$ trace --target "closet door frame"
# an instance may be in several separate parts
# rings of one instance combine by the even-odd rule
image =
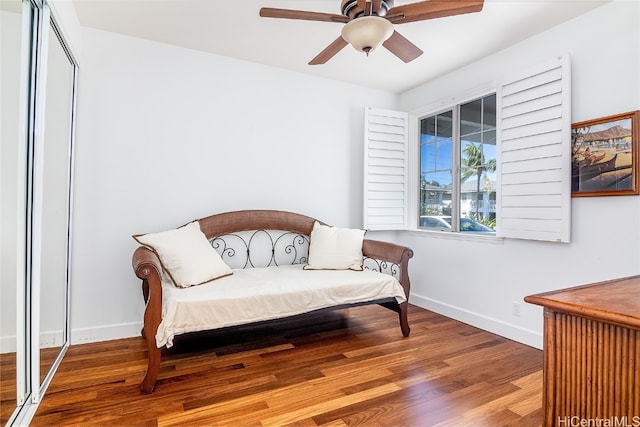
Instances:
[[[20,82],[18,158],[17,176],[18,196],[17,204],[18,214],[17,226],[18,240],[16,247],[17,254],[16,367],[16,409],[6,425],[28,425],[33,416],[70,344],[70,269],[73,180],[76,107],[78,75],[78,64],[46,0],[22,0],[23,15]],[[64,297],[64,322],[61,347],[48,371],[41,377],[40,358],[41,321],[42,261],[47,255],[42,252],[44,181],[45,116],[47,88],[47,65],[50,35],[55,35],[71,65],[71,82],[69,132],[66,172],[67,173],[65,234]]]

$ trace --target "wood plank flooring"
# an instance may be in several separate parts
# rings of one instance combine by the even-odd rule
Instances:
[[[16,352],[0,354],[0,425],[4,426],[12,414],[16,406],[16,388],[17,384],[16,377]]]
[[[137,388],[146,367],[144,339],[134,338],[73,346],[69,349],[32,422],[32,426],[56,425],[153,426],[453,426],[539,426],[542,419],[542,352],[414,306],[410,306],[409,319],[412,329],[410,338],[402,338],[396,313],[377,306],[365,306],[296,317],[289,320],[180,337],[172,349],[165,352],[155,393],[143,396]]]
[[[17,402],[16,397],[17,377],[16,352],[0,354],[0,425],[5,425],[15,410]],[[60,348],[44,348],[40,350],[40,366],[41,379],[42,381],[54,363],[60,351]]]

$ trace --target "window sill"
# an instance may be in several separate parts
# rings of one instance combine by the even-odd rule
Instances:
[[[412,236],[435,238],[440,239],[458,240],[492,244],[498,244],[502,245],[504,241],[504,238],[493,235],[483,235],[468,233],[454,232],[433,230],[417,229],[406,230]]]

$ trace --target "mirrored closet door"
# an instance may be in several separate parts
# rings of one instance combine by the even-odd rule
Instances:
[[[54,374],[69,344],[69,272],[72,196],[74,120],[77,74],[77,64],[47,3],[39,0],[2,0],[0,4],[2,69],[1,73],[2,109],[1,120],[2,140],[1,165],[2,200],[1,225],[2,241],[0,351],[1,410],[0,424],[21,425],[28,423]]]
[[[36,142],[35,158],[33,210],[33,248],[32,261],[38,269],[34,269],[34,289],[39,289],[39,296],[34,291],[34,300],[39,301],[39,339],[32,344],[39,347],[40,378],[34,378],[34,385],[44,383],[68,342],[68,296],[71,188],[75,65],[55,23],[52,19],[47,36],[45,94],[42,139]]]
[[[31,73],[30,54],[33,32],[35,28],[34,18],[35,10],[20,1],[0,1],[0,10],[0,120],[0,209],[1,261],[0,280],[0,425],[5,425],[16,409],[21,406],[30,394],[30,382],[27,375],[28,363],[27,355],[30,338],[26,330],[27,315],[25,302],[26,292],[26,266],[27,216],[26,212],[27,162],[26,143],[29,112],[27,83]]]

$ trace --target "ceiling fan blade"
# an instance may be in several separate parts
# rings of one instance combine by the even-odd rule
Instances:
[[[396,31],[395,30],[391,37],[382,44],[386,48],[403,61],[407,63],[415,59],[421,55],[424,52],[403,36]]]
[[[309,65],[317,65],[326,63],[330,59],[341,50],[348,44],[342,37],[338,37],[337,39],[328,46],[314,58],[309,62]]]
[[[392,23],[397,24],[419,21],[462,14],[477,12],[482,11],[484,0],[432,0],[430,1],[425,1],[392,7],[387,13],[387,17]]]
[[[341,15],[317,12],[295,10],[272,8],[264,7],[260,9],[259,15],[262,17],[292,19],[306,20],[311,21],[334,22],[346,23],[350,21],[349,17]]]

